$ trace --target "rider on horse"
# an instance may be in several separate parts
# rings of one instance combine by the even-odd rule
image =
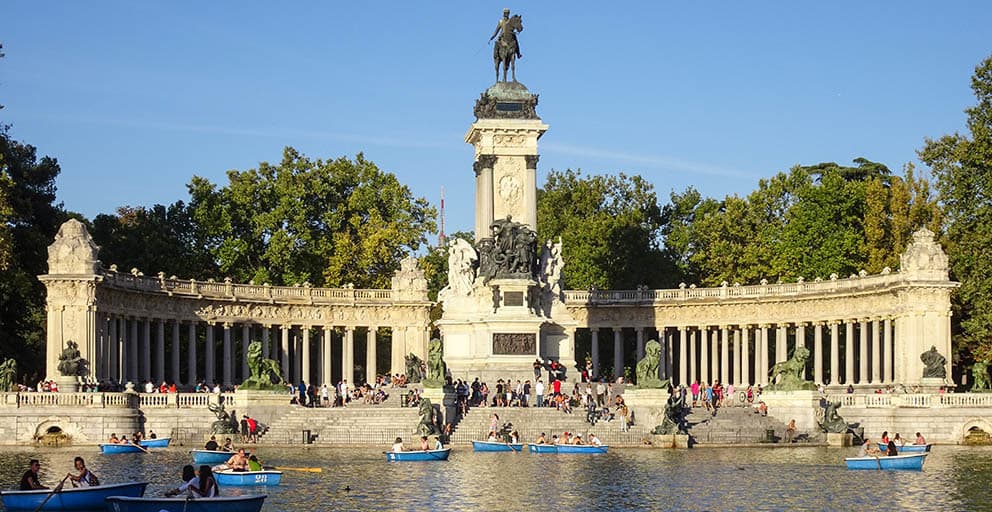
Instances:
[[[496,29],[490,39],[490,41],[494,40],[497,36],[502,34],[500,40],[512,40],[512,48],[516,58],[522,58],[516,34],[513,28],[508,26],[510,21],[510,9],[506,7],[503,11],[503,16],[498,22]],[[499,45],[497,44],[494,48],[494,58],[499,58]]]

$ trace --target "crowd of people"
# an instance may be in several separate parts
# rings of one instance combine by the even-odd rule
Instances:
[[[140,430],[132,434],[130,440],[126,434],[122,434],[119,438],[116,433],[111,433],[107,444],[139,444],[142,440],[146,439],[145,435]],[[153,430],[149,430],[147,439],[157,439],[157,435]]]

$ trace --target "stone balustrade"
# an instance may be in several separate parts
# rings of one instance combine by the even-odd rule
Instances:
[[[826,396],[827,400],[841,403],[842,407],[889,408],[983,408],[992,407],[992,393],[945,393],[941,394],[836,394]]]
[[[21,392],[0,393],[0,408],[54,407],[118,408],[141,409],[166,408],[206,408],[211,404],[223,403],[228,404],[234,403],[234,393],[166,393],[140,394],[120,392],[77,392],[73,393],[59,392],[55,393]]]

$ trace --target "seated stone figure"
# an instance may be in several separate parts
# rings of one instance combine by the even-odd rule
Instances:
[[[831,433],[846,433],[849,427],[848,423],[841,417],[837,411],[841,406],[841,402],[828,402],[825,408],[823,421],[819,423],[821,428],[824,432]]]

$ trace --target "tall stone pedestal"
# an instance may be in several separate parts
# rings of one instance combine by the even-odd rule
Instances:
[[[627,388],[623,395],[624,401],[632,413],[634,423],[640,425],[645,426],[649,431],[663,423],[665,406],[669,396],[667,389],[638,389]]]
[[[820,394],[816,391],[766,391],[761,394],[759,400],[764,401],[768,408],[768,415],[786,424],[794,418],[799,433],[807,432],[811,433],[820,431],[816,419],[816,415],[820,407]]]
[[[853,434],[849,433],[827,433],[827,442],[828,446],[837,447],[849,447],[853,445]]]
[[[54,379],[58,387],[59,392],[77,392],[79,389],[79,384],[78,377],[72,376],[64,376],[60,375]]]

